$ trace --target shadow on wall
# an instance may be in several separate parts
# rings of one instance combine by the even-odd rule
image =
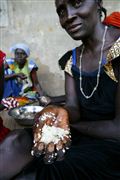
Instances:
[[[62,76],[61,77],[60,73],[55,74],[51,72],[49,66],[44,64],[40,64],[40,67],[38,71],[38,78],[40,83],[42,87],[46,94],[47,93],[49,95],[53,96],[60,95],[64,94],[64,80]]]

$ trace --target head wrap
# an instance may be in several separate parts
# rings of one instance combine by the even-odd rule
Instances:
[[[28,57],[30,54],[30,50],[28,46],[26,44],[22,43],[19,43],[14,45],[10,48],[10,52],[13,53],[14,53],[16,49],[20,49],[24,50]]]
[[[6,56],[6,54],[0,50],[0,71],[3,64],[3,62]]]
[[[113,13],[106,17],[104,21],[102,22],[106,25],[110,25],[115,26],[119,28],[120,28],[120,12],[113,12]]]

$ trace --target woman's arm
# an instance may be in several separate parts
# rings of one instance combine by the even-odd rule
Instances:
[[[5,80],[7,80],[14,79],[18,77],[17,74],[13,73],[15,74],[5,75]]]
[[[66,103],[64,107],[66,108],[69,113],[70,121],[70,123],[75,123],[79,121],[80,117],[80,110],[79,103],[76,91],[75,83],[74,78],[67,73],[65,71],[65,89],[66,99]]]
[[[64,95],[61,95],[57,96],[48,96],[49,100],[50,98],[50,103],[48,104],[60,104],[65,103],[66,96]]]
[[[116,103],[115,110],[116,110],[115,114],[115,118],[111,120],[97,121],[86,122],[82,122],[82,121],[77,124],[71,125],[73,127],[77,130],[84,134],[96,137],[103,138],[109,138],[120,139],[120,82],[119,82],[117,90],[116,99]]]
[[[34,89],[38,92],[41,97],[42,95],[43,97],[44,93],[41,86],[40,85],[39,81],[38,80],[36,69],[34,69],[32,70],[30,75],[32,80],[33,86]]]

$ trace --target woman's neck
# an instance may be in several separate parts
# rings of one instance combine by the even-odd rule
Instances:
[[[17,62],[16,62],[18,67],[20,68],[18,69],[22,69],[25,65],[27,61],[26,61],[22,64],[21,64]]]
[[[87,38],[82,40],[83,43],[85,47],[85,49],[88,49],[92,51],[96,51],[101,46],[103,38],[103,35],[105,30],[105,26],[101,24],[98,25],[97,24],[95,28]]]
[[[18,64],[19,69],[22,69],[24,67],[25,63],[23,64]]]

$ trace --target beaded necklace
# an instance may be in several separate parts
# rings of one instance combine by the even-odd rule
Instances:
[[[97,90],[99,83],[100,77],[101,67],[103,54],[103,50],[105,42],[105,38],[107,30],[108,27],[106,25],[105,28],[103,36],[101,49],[100,56],[99,64],[97,76],[97,81],[95,86],[92,91],[90,95],[86,95],[83,90],[82,85],[82,70],[80,69],[82,69],[81,65],[82,55],[83,57],[83,52],[85,48],[83,45],[80,56],[80,63],[79,67],[80,73],[80,90],[84,97],[87,99],[91,98],[96,90]]]

